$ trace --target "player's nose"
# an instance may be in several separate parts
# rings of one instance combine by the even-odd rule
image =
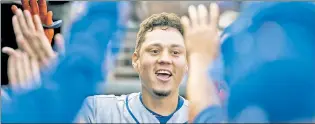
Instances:
[[[167,64],[171,64],[172,63],[171,56],[167,51],[163,51],[160,55],[158,59],[158,63],[160,64],[164,64],[162,65]]]

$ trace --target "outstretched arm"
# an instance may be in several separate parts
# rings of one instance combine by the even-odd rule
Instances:
[[[117,10],[116,8],[117,2],[92,2],[86,15],[74,23],[71,29],[72,33],[65,50],[65,56],[57,59],[58,61],[53,69],[47,71],[42,77],[42,85],[40,88],[18,95],[11,96],[11,100],[3,101],[2,99],[2,122],[72,122],[83,101],[88,95],[92,95],[97,84],[99,82],[103,80],[102,70],[101,66],[104,59],[104,55],[107,44],[113,33],[117,27]],[[93,10],[93,4],[108,4],[105,12],[98,12],[98,10]],[[35,22],[40,26],[39,16],[35,16]],[[91,18],[100,18],[93,22],[93,23],[88,20]],[[39,30],[43,32],[42,26]]]
[[[210,14],[204,5],[199,5],[197,9],[195,6],[190,6],[188,10],[189,15],[190,19],[185,16],[182,19],[182,23],[185,29],[185,42],[188,53],[188,59],[189,67],[187,87],[187,97],[190,102],[189,119],[192,123],[199,113],[210,106],[215,107],[220,107],[220,102],[215,84],[212,80],[208,75],[209,65],[212,65],[215,58],[216,58],[219,46],[220,45],[219,40],[217,25],[219,14],[219,9],[217,4],[210,4]],[[211,116],[215,118],[209,120],[221,120],[219,121],[212,121],[214,122],[221,122],[223,119],[216,119],[216,116]],[[221,111],[220,109],[216,111]],[[214,114],[217,115],[217,112]]]

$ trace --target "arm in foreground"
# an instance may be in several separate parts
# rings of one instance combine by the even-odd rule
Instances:
[[[108,42],[112,34],[117,27],[117,17],[116,2],[102,2],[102,4],[107,4],[112,7],[107,7],[108,13],[97,13],[97,10],[90,10],[87,15],[86,15],[73,24],[71,31],[72,32],[68,45],[66,48],[65,56],[58,59],[58,61],[53,69],[47,71],[42,77],[42,86],[39,88],[22,94],[11,96],[11,99],[6,101],[2,101],[2,122],[72,122],[75,116],[82,104],[84,98],[94,93],[97,83],[103,80],[103,76],[101,68],[104,58],[104,53]],[[91,18],[96,18],[103,15],[102,19],[96,21],[92,23],[88,21]],[[101,38],[107,40],[97,40]]]
[[[220,43],[218,37],[218,32],[217,25],[219,14],[219,10],[218,5],[214,4],[210,4],[210,14],[207,9],[204,5],[199,5],[197,9],[195,6],[190,6],[188,10],[189,15],[190,19],[185,16],[181,20],[184,27],[185,37],[185,43],[188,53],[188,61],[189,67],[187,85],[187,97],[190,102],[189,113],[189,121],[193,122],[197,115],[201,112],[206,109],[210,106],[221,106],[221,104],[218,96],[218,92],[214,83],[211,78],[208,74],[208,67],[213,64],[213,62],[216,57]],[[219,120],[215,122],[222,122],[221,118],[213,120]]]

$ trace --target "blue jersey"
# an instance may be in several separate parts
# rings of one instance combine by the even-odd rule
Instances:
[[[196,123],[219,122],[311,122],[315,115],[315,78],[314,66],[315,60],[315,36],[315,4],[311,2],[258,2],[245,7],[240,16],[233,24],[226,29],[225,34],[229,36],[224,38],[224,42],[221,48],[224,62],[224,78],[230,87],[227,110],[216,106],[211,106],[199,114],[195,120]]]
[[[85,98],[90,95],[95,93],[95,89],[98,82],[102,82],[104,79],[104,75],[102,72],[102,64],[104,61],[104,57],[108,41],[117,28],[118,17],[117,2],[89,2],[86,14],[74,22],[70,30],[69,39],[66,40],[65,55],[59,58],[57,63],[53,68],[42,75],[42,84],[39,88],[19,94],[13,94],[7,99],[2,99],[1,102],[2,107],[1,122],[5,123],[10,122],[24,122],[22,123],[31,122],[72,122],[74,118],[81,106]],[[102,4],[108,7],[98,7],[96,6]],[[91,19],[95,20],[92,22],[89,20]]]

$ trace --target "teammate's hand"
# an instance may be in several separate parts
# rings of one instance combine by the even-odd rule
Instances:
[[[8,64],[8,72],[7,72],[10,85],[14,92],[17,92],[21,90],[19,89],[28,89],[33,87],[40,83],[40,66],[38,62],[35,58],[28,56],[28,54],[19,50],[20,49],[15,50],[9,47],[4,47],[2,50],[3,53],[5,53],[9,55]],[[55,39],[56,46],[59,53],[55,53],[58,54],[62,54],[64,51],[64,43],[63,38],[60,34],[56,34]]]
[[[8,77],[10,84],[10,85],[14,92],[18,91],[21,89],[27,89],[32,87],[40,81],[40,70],[39,65],[36,60],[30,57],[25,53],[19,50],[15,50],[11,48],[7,47],[5,47],[1,50],[5,53],[9,55],[8,64]]]
[[[17,43],[22,51],[26,52],[29,56],[34,58],[38,60],[39,64],[43,65],[47,65],[53,58],[55,58],[56,54],[53,50],[46,36],[39,16],[38,15],[34,15],[34,23],[32,17],[32,16],[29,11],[25,10],[24,13],[19,9],[17,9],[15,15],[12,19],[14,31],[16,38]],[[61,40],[57,41],[58,42]],[[56,43],[59,44],[61,43]]]
[[[184,27],[185,42],[188,53],[189,60],[194,60],[198,59],[199,60],[203,60],[202,64],[209,65],[209,62],[212,62],[215,58],[217,54],[219,47],[219,41],[218,30],[217,26],[219,17],[219,8],[217,4],[213,3],[210,6],[210,13],[208,13],[207,9],[204,5],[200,5],[199,4],[198,9],[194,6],[189,6],[188,11],[190,19],[186,16],[182,17],[181,21]]]
[[[62,25],[60,24],[54,24],[53,20],[52,19],[53,14],[52,11],[47,12],[47,7],[46,0],[39,0],[39,3],[37,3],[37,0],[21,0],[22,4],[24,10],[28,10],[33,15],[39,15],[42,23],[43,24],[47,26],[58,25]],[[44,30],[45,33],[50,43],[51,43],[54,35],[54,28],[56,28],[59,26],[53,26],[53,28],[49,28]],[[14,4],[11,8],[14,14],[15,13],[18,9]],[[61,21],[58,21],[58,23],[61,23]]]

